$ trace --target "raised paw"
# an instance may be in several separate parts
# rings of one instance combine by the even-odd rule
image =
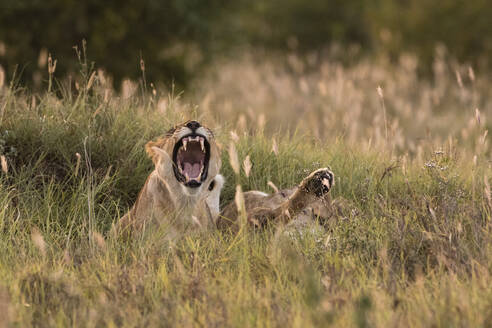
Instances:
[[[334,183],[334,174],[327,168],[322,168],[313,172],[301,182],[300,188],[301,188],[308,192],[313,194],[318,197],[321,197],[330,191]]]

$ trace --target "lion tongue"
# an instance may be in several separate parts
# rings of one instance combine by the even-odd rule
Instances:
[[[194,179],[198,178],[201,170],[201,166],[200,163],[191,163],[185,162],[183,171],[189,178]]]

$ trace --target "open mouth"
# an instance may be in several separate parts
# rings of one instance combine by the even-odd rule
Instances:
[[[176,144],[173,151],[174,173],[177,180],[181,182],[186,186],[193,188],[199,187],[206,178],[208,173],[208,164],[210,156],[210,146],[207,140],[204,136],[197,134],[190,134],[181,138]]]

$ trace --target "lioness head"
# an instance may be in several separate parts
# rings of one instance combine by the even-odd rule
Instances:
[[[182,185],[185,191],[191,194],[195,194],[204,186],[208,187],[212,180],[219,172],[221,166],[220,151],[216,144],[214,136],[211,130],[203,126],[198,121],[188,121],[169,130],[164,136],[155,141],[148,142],[146,145],[146,150],[156,166],[160,174],[169,179],[171,174],[175,180]]]

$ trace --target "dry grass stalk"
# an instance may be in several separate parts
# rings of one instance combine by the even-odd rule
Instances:
[[[272,139],[272,151],[277,157],[279,153],[278,146],[276,139],[274,139],[276,138]]]
[[[383,90],[379,85],[377,88],[377,91],[381,102],[381,104],[383,111],[383,116],[385,131],[385,141],[388,142],[388,127],[386,113],[386,106],[385,106]]]
[[[231,130],[230,133],[231,138],[236,144],[239,141],[239,137],[237,133],[233,130]]]
[[[41,69],[45,68],[46,65],[48,60],[48,53],[47,49],[43,47],[40,51],[38,58],[38,68]]]
[[[8,166],[6,158],[3,154],[2,156],[1,154],[0,159],[2,171],[6,174],[8,174]]]
[[[51,54],[49,54],[48,57],[48,72],[51,76],[52,75],[55,73],[57,64],[57,59],[53,60]]]
[[[96,245],[102,250],[106,248],[106,243],[104,238],[100,233],[96,231],[92,231],[91,235],[93,240],[94,240]]]
[[[39,250],[43,257],[46,255],[46,243],[43,237],[39,231],[36,227],[33,227],[31,233],[31,239],[36,248]]]
[[[248,154],[243,162],[243,167],[246,177],[249,177],[250,175],[251,170],[252,166],[251,160],[249,155]]]
[[[76,159],[77,159],[76,164],[74,175],[77,177],[78,176],[79,168],[80,168],[81,156],[79,153],[75,153]]]
[[[36,97],[37,96],[32,95],[31,98],[31,102],[30,109],[32,110],[36,109],[37,104]]]
[[[485,175],[484,177],[484,192],[487,202],[489,209],[492,209],[492,200],[490,186],[489,184],[488,179]]]
[[[245,222],[246,216],[245,205],[245,201],[244,196],[241,185],[236,185],[236,190],[234,199],[238,212],[239,216],[241,219],[241,223],[244,224]]]
[[[229,145],[229,150],[228,150],[230,161],[231,166],[233,170],[236,175],[239,175],[240,171],[240,166],[238,156],[235,145],[233,141],[231,141]]]
[[[437,220],[436,214],[433,208],[429,205],[428,206],[428,210],[432,217],[434,221],[438,221]]]
[[[475,110],[475,117],[478,125],[480,126],[481,124],[481,118],[480,111],[477,107]]]
[[[192,215],[191,218],[194,224],[198,227],[202,227],[202,225],[198,218],[194,215]]]
[[[88,92],[91,88],[96,78],[96,71],[93,71],[87,83],[86,89]]]
[[[0,66],[0,91],[3,87],[5,82],[5,71],[1,65]]]
[[[463,83],[461,75],[459,71],[457,69],[456,72],[456,79],[458,84],[461,89],[463,89]]]
[[[273,189],[275,193],[278,193],[279,189],[278,188],[272,181],[268,181],[267,185]]]
[[[473,69],[470,65],[468,68],[468,74],[469,78],[473,83],[475,80],[475,74]]]
[[[266,123],[266,117],[264,113],[261,113],[258,117],[258,130],[261,131],[263,130]]]

